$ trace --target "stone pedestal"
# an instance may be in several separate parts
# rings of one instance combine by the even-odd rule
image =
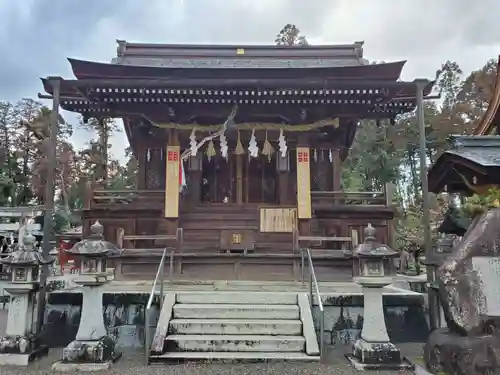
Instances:
[[[8,313],[8,318],[5,337],[0,338],[0,365],[27,366],[31,361],[37,357],[48,354],[48,347],[39,345],[38,341],[32,331],[32,325],[34,306],[34,300],[35,296],[32,284],[19,284],[6,287],[5,290],[11,295]]]
[[[391,343],[387,331],[383,312],[382,293],[382,286],[372,285],[367,286],[363,284],[364,308],[364,318],[361,338],[356,341],[353,347],[353,353],[346,356],[357,370],[392,370],[413,369],[413,365],[404,358],[397,347]],[[357,278],[359,283],[364,284],[364,282],[370,283],[374,279]]]
[[[11,279],[9,283],[4,289],[10,296],[6,336],[0,338],[0,365],[8,365],[27,366],[32,359],[48,353],[48,347],[40,345],[39,340],[34,331],[33,318],[37,316],[34,302],[35,294],[39,287],[40,266],[52,264],[53,260],[43,258],[41,254],[34,250],[36,239],[30,234],[25,234],[22,238],[22,244],[18,245],[16,250],[0,260],[1,264],[10,268],[11,272]]]
[[[390,341],[385,323],[383,304],[382,288],[392,283],[395,274],[394,259],[399,254],[385,244],[377,242],[375,228],[369,223],[364,232],[364,242],[356,247],[353,255],[357,261],[357,276],[353,280],[362,286],[364,301],[364,318],[361,338],[356,341],[353,347],[353,353],[346,356],[357,370],[376,370],[389,369],[394,370],[413,369],[413,365],[403,358],[400,352]]]
[[[52,367],[54,371],[72,371],[76,370],[89,371],[99,371],[108,369],[121,355],[116,349],[116,344],[112,338],[108,336],[104,322],[101,286],[108,282],[108,272],[106,268],[106,258],[119,252],[115,245],[104,240],[102,225],[97,222],[91,226],[91,235],[86,239],[76,244],[69,250],[65,251],[80,259],[80,274],[73,279],[74,283],[83,287],[82,312],[78,331],[75,340],[68,345],[63,351],[62,361],[55,363]]]
[[[468,336],[461,336],[452,332],[446,328],[442,328],[433,331],[429,336],[428,340],[424,348],[424,359],[428,370],[434,374],[445,373],[451,375],[474,375],[495,374],[500,371],[500,355],[498,351],[500,344],[499,338],[492,335]]]
[[[72,371],[76,370],[87,371],[99,371],[109,369],[114,361],[120,358],[121,353],[116,350],[116,345],[113,339],[107,335],[104,320],[102,308],[102,294],[99,284],[105,283],[105,276],[97,276],[83,275],[74,279],[75,283],[85,286],[83,291],[82,312],[78,331],[75,340],[68,345],[63,351],[62,360],[56,363],[51,367],[55,371]]]

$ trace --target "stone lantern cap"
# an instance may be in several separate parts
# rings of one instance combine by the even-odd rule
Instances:
[[[388,258],[395,257],[399,255],[399,253],[391,248],[387,245],[377,242],[375,235],[376,235],[376,230],[371,224],[367,224],[369,225],[364,229],[364,242],[360,244],[355,248],[354,253],[356,257],[361,258]]]
[[[43,258],[43,255],[39,252],[34,250],[36,239],[32,234],[26,234],[23,238],[23,242],[22,246],[18,246],[17,250],[10,253],[5,257],[0,259],[0,264],[11,266],[30,266],[35,267],[37,266],[50,264],[54,262],[56,258],[47,259]]]
[[[97,220],[90,228],[91,234],[85,239],[77,243],[70,249],[64,251],[77,257],[96,258],[102,258],[113,257],[121,255],[121,250],[114,244],[105,240],[103,233],[103,227]]]
[[[437,242],[425,256],[424,264],[430,266],[436,266],[436,267],[440,266],[452,251],[454,246],[454,244],[456,237],[455,235],[447,235],[437,240]]]

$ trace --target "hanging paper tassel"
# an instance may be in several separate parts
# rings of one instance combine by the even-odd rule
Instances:
[[[238,155],[243,155],[245,152],[243,145],[241,141],[241,135],[239,130],[238,129],[237,145],[236,143],[235,154]]]
[[[329,161],[332,162],[333,162],[333,154],[331,148],[329,151]]]
[[[249,143],[248,149],[249,153],[249,156],[255,158],[258,156],[259,151],[258,146],[255,135],[255,129],[252,129],[251,137]]]
[[[190,146],[191,156],[196,156],[198,149],[197,140],[196,142],[196,137],[195,132],[196,134],[196,129],[193,128],[189,138],[190,140]]]
[[[320,152],[319,158],[320,162],[324,162],[325,160],[325,150],[321,149]]]
[[[212,160],[210,159],[216,155],[216,152],[213,140],[210,140],[210,141],[208,145],[206,150],[206,154],[208,158],[209,161]]]
[[[317,162],[318,160],[318,156],[317,149],[314,149],[313,152],[313,156],[314,162]]]
[[[266,132],[265,139],[263,147],[262,152],[263,155],[267,156],[269,163],[271,160],[272,156],[275,151],[268,139],[268,134],[266,129]]]
[[[280,132],[278,140],[279,146],[279,150],[281,154],[282,159],[283,158],[286,156],[287,152],[287,145],[283,129],[280,129]]]
[[[228,148],[227,139],[224,133],[221,133],[220,138],[220,144],[221,154],[223,158],[227,159],[228,153]]]
[[[182,160],[179,160],[179,189],[181,193],[186,186],[187,186],[186,177],[185,173],[184,164]]]

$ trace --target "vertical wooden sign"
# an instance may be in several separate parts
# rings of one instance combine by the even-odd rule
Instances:
[[[297,147],[296,151],[297,173],[297,203],[298,219],[308,219],[312,218],[311,207],[310,172],[310,151],[308,147]]]
[[[180,190],[179,181],[179,172],[180,146],[167,146],[166,168],[165,199],[165,218],[178,218],[179,212],[179,194]]]

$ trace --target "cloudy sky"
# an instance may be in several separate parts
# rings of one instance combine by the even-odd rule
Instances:
[[[479,68],[489,59],[497,57],[500,52],[500,0],[252,0],[0,0],[0,100],[16,100],[26,97],[35,98],[40,89],[39,77],[50,75],[72,76],[65,57],[70,57],[107,62],[116,54],[116,39],[141,42],[224,44],[272,43],[277,32],[287,23],[295,23],[312,44],[329,44],[365,41],[365,57],[371,60],[408,60],[403,78],[409,80],[418,77],[432,78],[437,68],[448,59],[457,61],[466,73]],[[125,141],[123,134],[114,138],[113,152],[119,157]],[[81,145],[89,136],[78,131],[74,138],[77,145]]]

